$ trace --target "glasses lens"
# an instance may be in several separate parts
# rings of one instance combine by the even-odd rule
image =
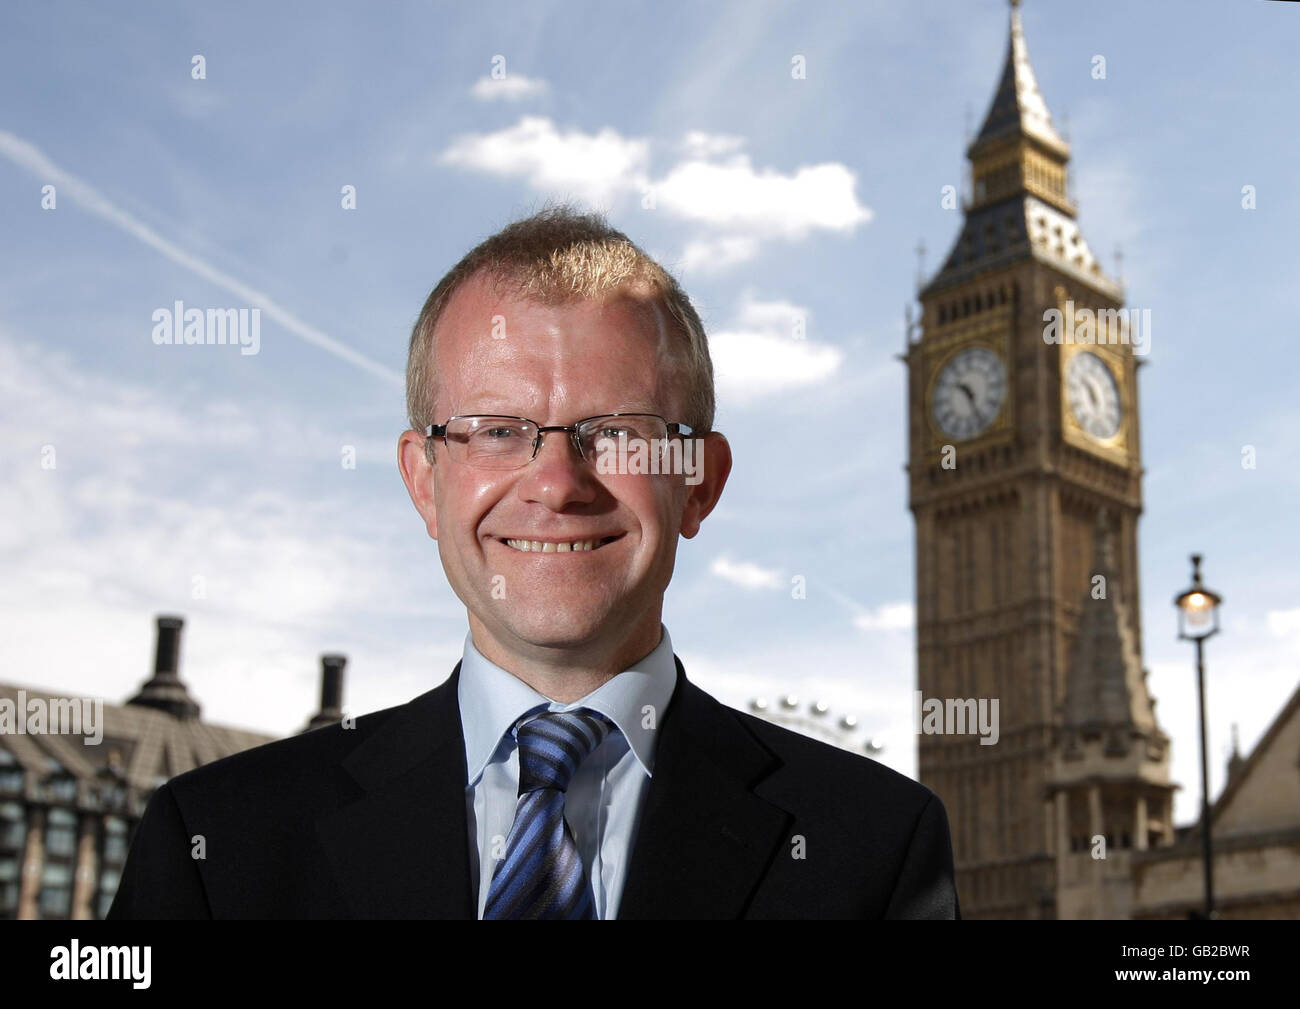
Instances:
[[[593,418],[579,427],[579,436],[584,457],[591,460],[596,460],[602,451],[614,451],[641,452],[662,456],[667,437],[667,428],[662,418],[652,415],[623,415]]]
[[[516,468],[527,463],[533,457],[533,447],[538,433],[536,427],[528,422],[504,417],[478,416],[453,419],[449,424],[446,437],[449,452],[453,458],[482,468],[505,469]]]

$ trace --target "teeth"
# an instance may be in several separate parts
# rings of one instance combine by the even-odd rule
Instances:
[[[583,552],[596,549],[602,545],[602,541],[594,539],[572,542],[538,541],[507,539],[503,541],[515,549],[526,552]]]

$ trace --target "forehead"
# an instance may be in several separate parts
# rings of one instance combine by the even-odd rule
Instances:
[[[551,410],[599,412],[644,409],[677,413],[685,360],[668,314],[649,289],[622,285],[595,298],[549,303],[519,294],[510,286],[481,273],[465,282],[449,300],[434,330],[434,367],[439,408],[442,413],[547,411]]]

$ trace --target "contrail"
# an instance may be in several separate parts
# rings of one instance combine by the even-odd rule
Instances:
[[[82,207],[159,252],[167,258],[213,284],[230,292],[240,299],[256,306],[294,335],[399,387],[405,385],[402,375],[343,344],[300,319],[279,305],[268,295],[238,280],[168,241],[147,225],[113,204],[87,183],[56,165],[36,146],[7,131],[0,130],[0,153],[42,181],[56,185],[59,196],[67,196]]]

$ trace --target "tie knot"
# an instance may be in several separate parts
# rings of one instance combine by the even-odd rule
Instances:
[[[520,776],[519,795],[542,788],[554,788],[562,792],[566,790],[577,768],[601,742],[612,728],[612,723],[605,715],[587,708],[561,712],[542,712],[516,728],[516,736],[519,746]]]

